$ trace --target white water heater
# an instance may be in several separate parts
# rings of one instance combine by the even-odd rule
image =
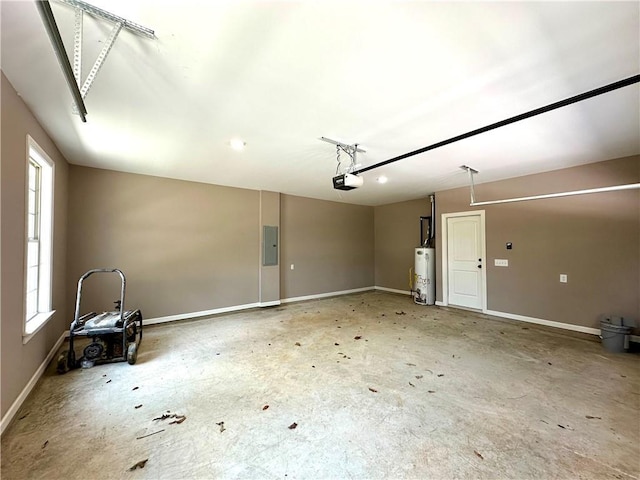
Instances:
[[[423,305],[435,305],[435,248],[417,247],[415,251],[414,278],[413,286],[414,294],[414,302]]]

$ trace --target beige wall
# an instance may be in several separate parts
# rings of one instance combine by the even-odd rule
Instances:
[[[141,308],[144,318],[153,318],[258,302],[259,246],[259,192],[255,191],[103,170],[72,165],[70,169],[69,220],[69,288],[75,293],[75,283],[81,274],[92,268],[118,267],[127,275],[127,308]],[[83,290],[83,311],[110,309],[113,301],[118,298],[117,290],[103,288],[104,279],[91,277]]]
[[[473,208],[469,207],[469,188],[436,192],[438,227],[441,227],[441,214],[484,209],[486,217],[487,273],[487,293],[489,310],[590,327],[599,328],[598,316],[602,314],[615,314],[640,319],[640,194],[638,190],[605,193],[495,205]],[[479,185],[475,189],[477,201],[483,201],[640,182],[640,155]],[[437,228],[437,299],[442,300],[441,277],[442,228]],[[494,258],[509,259],[509,267],[494,267]],[[568,284],[559,283],[559,273],[568,274]],[[505,242],[513,242],[513,250],[506,250]]]
[[[1,74],[1,213],[1,413],[3,417],[29,381],[70,322],[66,286],[67,193],[68,164],[48,135],[41,127],[5,76]],[[24,310],[24,289],[26,182],[27,148],[27,135],[31,136],[55,163],[54,207],[53,274],[53,308],[57,311],[52,319],[23,346],[22,337]]]
[[[280,300],[280,273],[281,269],[280,246],[280,193],[265,191],[260,191],[260,252],[259,300],[260,304],[271,304]],[[263,232],[263,226],[273,226],[278,227],[278,265],[263,266],[263,247],[264,243]]]
[[[414,248],[420,245],[420,216],[431,216],[431,203],[428,197],[426,198],[375,207],[375,282],[376,286],[406,291],[410,291],[409,280],[409,269],[414,266]]]
[[[368,287],[374,286],[374,222],[373,207],[353,205],[288,195],[281,195],[281,297],[288,298]],[[290,269],[291,264],[295,264],[295,270]]]

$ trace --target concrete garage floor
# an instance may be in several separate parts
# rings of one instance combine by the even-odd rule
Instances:
[[[284,479],[413,478],[428,479],[471,478],[608,478],[640,478],[640,374],[637,354],[607,354],[594,338],[463,311],[414,305],[408,297],[378,292],[358,294],[146,328],[136,366],[119,363],[57,375],[52,364],[2,438],[2,479],[138,479],[279,478]],[[128,469],[146,459],[145,468]]]

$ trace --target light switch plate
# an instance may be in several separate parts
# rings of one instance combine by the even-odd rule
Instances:
[[[568,282],[568,278],[567,274],[560,274],[560,282],[562,283],[566,283]]]
[[[508,267],[508,259],[494,259],[494,264],[495,266]]]

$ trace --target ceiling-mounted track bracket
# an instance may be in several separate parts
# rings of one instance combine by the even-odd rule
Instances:
[[[154,31],[87,3],[77,0],[55,0],[59,3],[73,7],[75,15],[74,22],[74,41],[73,74],[81,99],[84,100],[94,81],[96,76],[102,67],[116,40],[121,30],[126,29],[138,35],[154,39],[155,35]],[[97,18],[112,22],[114,25],[104,45],[86,79],[82,80],[83,22],[83,16],[85,12]],[[80,110],[77,99],[73,106],[74,113],[79,114]],[[54,42],[54,49],[57,47]],[[83,121],[86,121],[83,114]]]
[[[331,144],[336,145],[336,149],[337,163],[336,173],[340,173],[340,168],[341,164],[340,153],[341,151],[347,154],[350,160],[350,164],[349,165],[344,173],[352,173],[357,167],[356,157],[357,153],[366,153],[366,150],[362,149],[357,143],[351,145],[335,140],[325,137],[320,137],[321,140]]]
[[[155,34],[153,30],[121,17],[82,1],[78,0],[54,0],[58,3],[65,4],[87,13],[95,17],[109,21],[115,24],[120,23],[122,24],[123,28],[137,34],[151,39],[155,39]]]
[[[479,173],[478,171],[466,165],[462,165],[459,167],[463,170],[467,171],[469,176],[470,188],[471,204],[475,204],[475,195],[474,188],[473,175]]]

